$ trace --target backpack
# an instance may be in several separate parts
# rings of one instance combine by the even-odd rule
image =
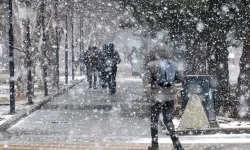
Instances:
[[[161,60],[159,66],[157,68],[157,77],[156,82],[159,86],[164,87],[168,87],[172,86],[176,78],[176,71],[174,66],[172,62],[166,59],[162,59],[164,60]]]
[[[114,56],[110,53],[106,53],[106,55],[104,65],[105,71],[111,71],[114,65],[115,65],[113,57]]]

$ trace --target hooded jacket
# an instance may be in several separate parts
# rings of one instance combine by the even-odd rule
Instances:
[[[93,47],[94,48],[90,48],[84,53],[83,60],[84,64],[88,67],[87,68],[97,69],[98,68],[99,54],[97,48]]]
[[[121,59],[118,52],[114,50],[114,46],[109,46],[105,45],[102,52],[99,55],[99,65],[100,71],[108,71],[106,70],[110,71],[116,68],[117,68],[117,63],[118,65],[121,61]],[[110,59],[112,60],[112,65],[111,69],[110,66],[107,65],[107,60],[111,60]]]
[[[143,75],[143,80],[144,90],[148,98],[154,102],[158,102],[171,101],[176,99],[176,92],[175,83],[170,87],[163,87],[159,86],[156,82],[157,76],[157,70],[161,59],[166,59],[171,61],[174,66],[176,71],[176,77],[180,80],[182,80],[182,75],[180,71],[178,69],[177,65],[173,60],[172,62],[169,54],[165,51],[161,49],[157,48],[156,48],[148,54],[150,59],[148,63],[145,68]]]

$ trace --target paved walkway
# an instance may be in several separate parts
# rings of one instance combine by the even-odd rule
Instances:
[[[150,144],[150,122],[147,116],[148,108],[147,102],[142,97],[142,80],[138,77],[132,77],[130,74],[120,73],[117,79],[117,92],[115,96],[110,96],[107,91],[100,89],[88,89],[86,81],[83,82],[67,92],[48,103],[41,108],[20,121],[5,132],[0,133],[0,149],[52,149],[56,150],[77,149],[108,149],[112,150],[117,149],[146,149]],[[234,150],[237,146],[237,149],[248,149],[250,141],[250,135],[246,134],[235,135],[231,135],[215,134],[217,135],[181,136],[180,139],[187,149],[198,150]],[[170,138],[166,136],[164,132],[160,128],[160,149],[170,150],[172,146]]]
[[[0,149],[42,149],[66,150],[67,149],[108,149],[113,150],[118,149],[145,150],[150,144],[150,139],[149,120],[147,116],[137,114],[138,110],[132,109],[133,103],[142,102],[140,99],[141,91],[141,79],[128,76],[118,77],[118,85],[116,97],[109,96],[105,90],[98,89],[96,90],[86,88],[88,83],[84,82],[48,103],[41,109],[31,114],[27,117],[23,119],[13,126],[6,132],[1,134],[0,139]],[[181,136],[180,138],[182,142],[187,149],[198,150],[208,149],[211,150],[232,150],[236,147],[239,149],[248,149],[249,145],[250,137],[249,135],[218,135],[204,136]],[[160,129],[160,149],[170,150],[172,146],[170,139]],[[96,107],[94,107],[99,105],[103,107]],[[237,143],[246,143],[240,145]]]

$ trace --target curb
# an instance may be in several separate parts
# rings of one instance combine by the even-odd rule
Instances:
[[[177,135],[204,135],[221,134],[250,134],[250,128],[212,128],[208,129],[194,129],[182,130],[178,130],[177,128],[176,132],[179,134]]]
[[[5,131],[13,125],[15,124],[23,118],[34,112],[40,108],[45,104],[49,102],[58,96],[61,95],[70,89],[74,87],[85,80],[86,79],[81,79],[81,80],[74,82],[70,85],[60,90],[56,93],[52,95],[50,95],[46,97],[41,101],[39,103],[35,104],[30,108],[26,110],[23,110],[15,116],[11,118],[5,122],[1,125],[0,126],[0,131]]]

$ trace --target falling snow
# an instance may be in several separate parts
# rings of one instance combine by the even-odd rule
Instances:
[[[240,0],[216,1],[212,0],[180,1],[171,0],[167,1],[101,0],[8,0],[1,0],[0,5],[0,149],[12,149],[19,146],[29,149],[38,148],[43,149],[44,146],[71,148],[72,144],[79,149],[101,149],[105,148],[118,149],[123,146],[127,149],[148,149],[151,144],[151,131],[158,127],[160,149],[167,149],[179,146],[177,141],[171,141],[170,136],[179,135],[180,142],[187,149],[210,149],[219,150],[250,149],[250,81],[249,24],[250,20],[249,1]],[[160,72],[162,68],[158,63],[165,59],[170,59],[174,67],[174,83],[165,88],[158,84],[160,73],[165,81],[169,78],[168,74]],[[210,124],[199,128],[192,127],[180,132],[180,125],[182,119],[196,124],[206,122]],[[152,114],[154,108],[161,111],[164,115]],[[193,95],[197,95],[199,103],[192,100]],[[177,132],[172,134],[171,126],[176,128]],[[158,124],[154,122],[154,118],[149,115],[156,116]],[[173,125],[167,120],[173,117]],[[8,8],[11,1],[12,9]]]

